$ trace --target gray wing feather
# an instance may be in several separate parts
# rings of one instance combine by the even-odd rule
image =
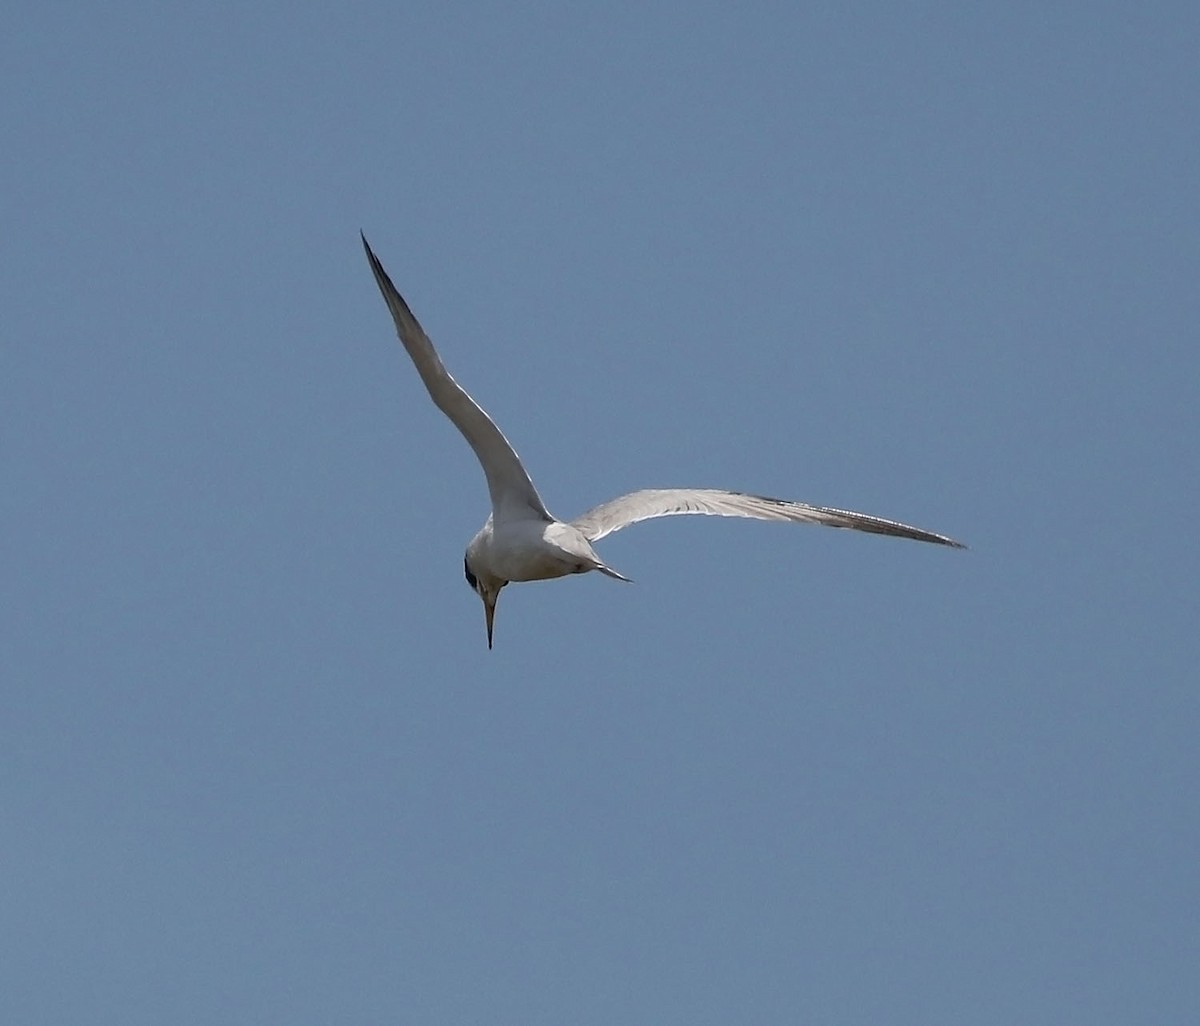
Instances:
[[[951,538],[896,522],[860,513],[761,496],[721,490],[703,489],[651,489],[630,493],[595,507],[571,523],[592,542],[639,521],[674,515],[710,515],[815,524],[906,538],[960,548],[966,547]]]
[[[435,404],[456,426],[476,453],[485,474],[495,517],[499,519],[506,514],[527,516],[530,511],[547,521],[551,518],[515,451],[494,422],[446,370],[433,345],[395,287],[363,235],[362,242],[377,284],[393,317],[397,333]]]

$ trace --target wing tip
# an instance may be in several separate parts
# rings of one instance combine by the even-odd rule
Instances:
[[[395,314],[394,301],[398,303],[405,316],[415,322],[414,317],[380,261],[371,248],[363,232],[360,228],[360,235],[363,246],[378,287]],[[400,330],[400,326],[397,322],[397,329]]]
[[[947,536],[937,535],[932,535],[929,537],[921,540],[925,540],[951,548],[959,550],[969,551],[969,546]]]
[[[366,254],[373,270],[377,268],[382,271],[382,266],[373,251],[365,235],[364,231],[360,228],[360,238]]]
[[[831,507],[809,507],[820,512],[849,518],[852,522],[844,525],[868,533],[875,533],[916,540],[962,550],[970,550],[967,545],[947,536],[884,518]],[[782,508],[809,505],[803,503],[752,493],[737,492],[731,493],[764,502]],[[873,531],[869,525],[873,525],[878,529]]]

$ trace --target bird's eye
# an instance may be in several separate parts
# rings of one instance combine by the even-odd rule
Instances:
[[[474,590],[478,590],[478,582],[469,565],[464,558],[464,568],[465,578],[470,587]]]

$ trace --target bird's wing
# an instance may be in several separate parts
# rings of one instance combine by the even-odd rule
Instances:
[[[531,513],[547,520],[551,518],[514,449],[487,414],[445,369],[432,343],[395,287],[363,235],[362,242],[377,284],[392,315],[398,335],[422,379],[434,403],[457,427],[474,450],[485,473],[495,519],[508,516],[527,517]]]
[[[702,489],[652,489],[633,492],[597,506],[573,521],[572,525],[593,542],[613,532],[643,520],[674,515],[699,514],[816,524],[912,539],[960,548],[966,547],[947,537],[896,522],[860,513],[810,505],[798,502],[722,490]]]

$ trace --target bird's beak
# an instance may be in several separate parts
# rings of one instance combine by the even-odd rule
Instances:
[[[488,646],[489,650],[493,647],[493,628],[495,608],[498,597],[498,591],[494,593],[484,592],[481,596],[484,603]]]

